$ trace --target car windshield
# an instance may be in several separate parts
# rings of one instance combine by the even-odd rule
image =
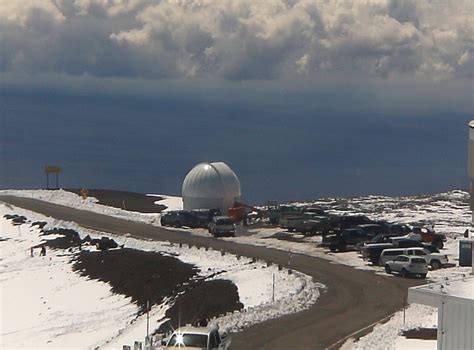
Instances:
[[[218,221],[217,219],[217,224],[222,225],[232,225],[233,223],[231,219],[219,219]]]
[[[207,335],[201,334],[174,334],[170,340],[168,344],[168,346],[173,346],[177,347],[182,346],[192,347],[207,348]]]
[[[423,263],[423,264],[427,262],[424,259],[420,258],[412,258],[411,261],[413,263]]]

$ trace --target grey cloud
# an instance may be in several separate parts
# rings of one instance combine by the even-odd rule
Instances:
[[[440,79],[473,77],[474,49],[472,18],[474,4],[470,1],[421,2],[413,0],[371,0],[353,2],[298,0],[289,1],[211,0],[181,1],[173,0],[125,0],[121,2],[106,0],[31,0],[27,2],[14,2],[3,0],[0,4],[0,68],[1,72],[62,73],[73,75],[116,76],[152,78],[212,77],[232,80],[273,79],[303,75],[311,76],[320,72],[333,71],[384,77],[409,75]]]

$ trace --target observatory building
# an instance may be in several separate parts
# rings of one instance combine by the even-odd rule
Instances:
[[[182,189],[182,194],[184,210],[203,209],[213,209],[218,208],[223,215],[227,215],[229,208],[234,207],[235,203],[240,201],[241,191],[239,179],[230,167],[223,162],[215,162],[209,163],[205,162],[196,165],[186,176],[183,182]]]

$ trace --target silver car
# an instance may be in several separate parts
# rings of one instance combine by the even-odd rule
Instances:
[[[401,255],[392,260],[385,263],[385,269],[388,274],[393,273],[399,273],[403,277],[408,277],[413,275],[417,275],[421,277],[421,278],[425,278],[428,272],[428,265],[425,259],[421,257],[413,256]]]

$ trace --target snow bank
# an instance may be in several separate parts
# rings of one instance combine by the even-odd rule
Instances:
[[[165,205],[167,208],[162,212],[177,210],[182,210],[183,208],[183,202],[181,197],[164,195],[151,194],[147,194],[147,196],[157,197],[161,197],[162,199],[155,201],[155,204]]]
[[[108,349],[120,349],[125,344],[132,345],[135,340],[143,340],[146,333],[146,315],[137,317],[138,307],[125,297],[111,294],[109,284],[87,279],[72,271],[71,264],[72,252],[48,250],[46,257],[30,256],[30,247],[41,243],[40,230],[27,224],[15,226],[3,217],[6,213],[24,215],[31,221],[47,221],[47,228],[60,227],[74,229],[83,237],[89,234],[94,238],[105,234],[82,228],[75,223],[59,221],[25,210],[0,203],[1,237],[6,239],[0,242],[3,252],[0,268],[0,276],[2,280],[2,311],[1,344],[3,349],[15,346],[35,347],[88,348],[98,346]],[[277,266],[268,266],[262,262],[254,262],[250,259],[214,251],[170,244],[165,242],[139,240],[134,238],[106,234],[127,247],[151,251],[157,251],[177,257],[184,262],[196,265],[200,270],[200,275],[209,279],[229,279],[237,286],[240,299],[245,309],[240,312],[217,318],[223,328],[235,331],[264,320],[307,308],[317,300],[321,285],[313,282],[311,278],[299,273],[288,274],[286,270],[279,271]],[[159,328],[169,304],[165,302],[152,308],[150,321],[151,329]],[[22,303],[13,302],[20,296]],[[273,290],[273,277],[275,282],[274,295]]]
[[[113,336],[118,330],[126,328],[129,320],[133,318],[139,309],[132,303],[130,299],[120,295],[114,295],[106,283],[88,280],[73,272],[70,265],[71,255],[63,251],[48,250],[46,256],[39,256],[39,249],[34,250],[34,257],[30,256],[30,248],[41,242],[39,228],[26,225],[14,226],[2,216],[7,213],[16,213],[20,211],[0,205],[1,248],[2,254],[0,263],[1,293],[1,314],[0,347],[4,349],[16,347],[31,348],[81,348],[92,347],[102,342],[104,338]],[[42,221],[42,217],[28,212],[28,218]]]
[[[98,204],[98,200],[93,197],[88,197],[84,199],[80,196],[74,193],[60,189],[61,190],[0,190],[0,194],[7,195],[30,198],[41,200],[56,204],[72,207],[76,209],[85,210],[118,218],[128,220],[141,222],[156,225],[160,225],[160,214],[156,213],[143,213],[124,210],[117,208],[100,204]]]
[[[407,339],[401,335],[401,331],[417,328],[437,328],[437,309],[430,307],[417,304],[410,304],[405,311],[405,324],[404,321],[404,314],[403,310],[398,312],[387,322],[383,324],[376,325],[372,332],[356,341],[350,338],[341,348],[341,350],[346,350],[350,349],[355,350],[378,349],[391,350],[419,350],[425,349],[436,350],[436,340],[429,340]]]

